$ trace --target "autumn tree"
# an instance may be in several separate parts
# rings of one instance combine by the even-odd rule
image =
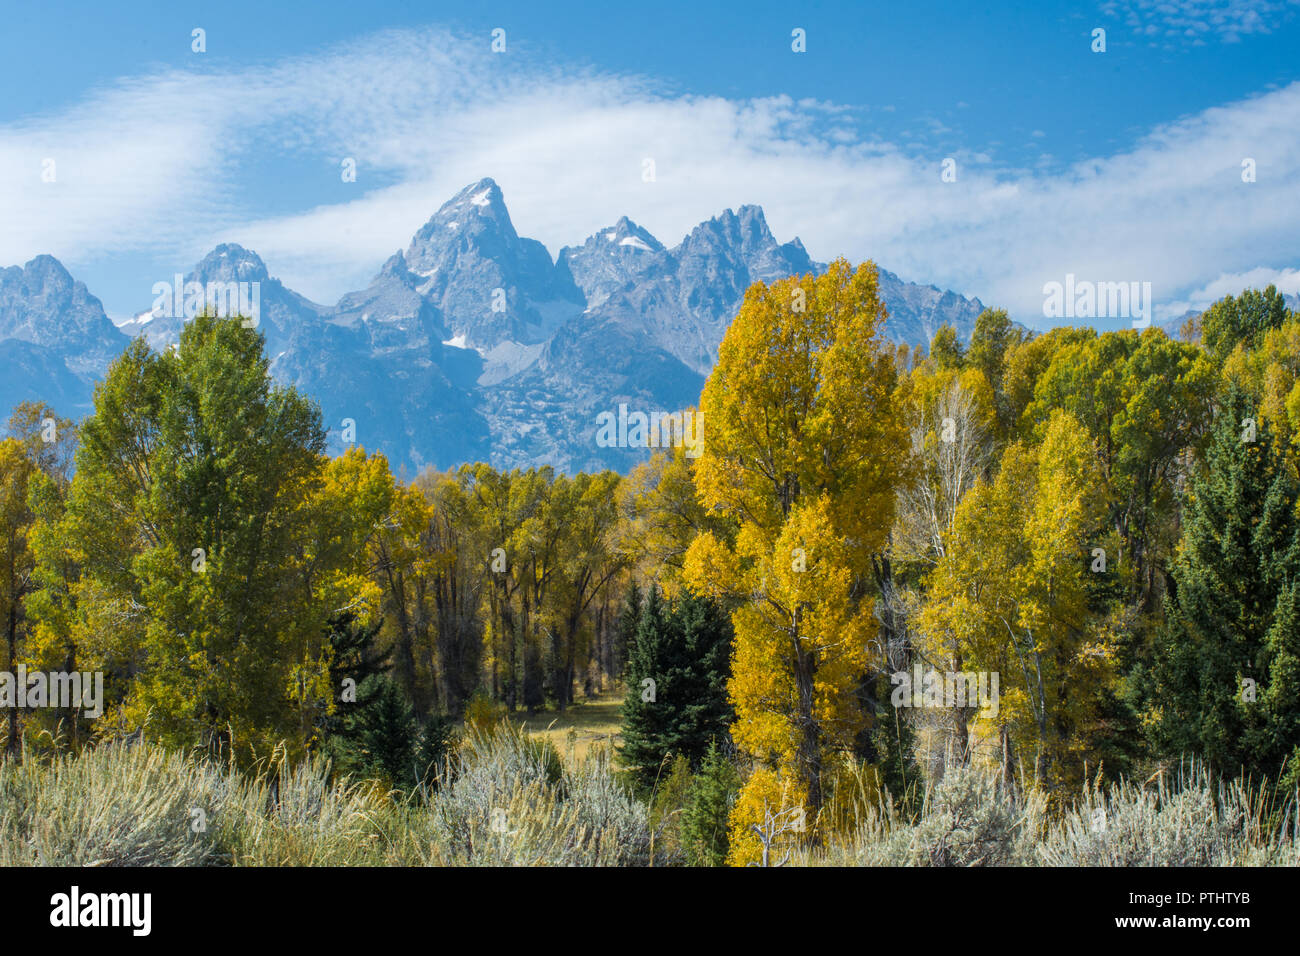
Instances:
[[[995,480],[980,483],[960,505],[947,551],[933,574],[918,626],[925,639],[923,654],[938,671],[985,671],[1001,675],[997,713],[978,711],[959,702],[958,754],[966,751],[968,727],[980,757],[1009,776],[1016,759],[1023,759],[1037,780],[1050,787],[1079,780],[1094,735],[1101,692],[1113,671],[1112,641],[1089,612],[1087,582],[1092,564],[1091,545],[1103,520],[1094,447],[1077,420],[1058,410],[1048,423],[1041,446],[1020,442],[1006,448]]]
[[[395,486],[391,507],[370,543],[368,559],[371,576],[382,593],[381,607],[385,622],[384,637],[392,656],[393,677],[412,706],[417,717],[422,718],[436,707],[436,689],[429,646],[431,642],[428,592],[434,564],[445,558],[426,546],[433,519],[432,507],[421,482],[429,480],[422,475],[415,487]]]
[[[563,530],[554,540],[556,553],[554,582],[548,591],[548,603],[540,607],[548,690],[560,711],[572,702],[578,662],[587,658],[592,643],[589,611],[627,564],[627,556],[620,550],[618,496],[620,477],[612,471],[558,478],[547,506]]]
[[[28,501],[28,486],[34,467],[21,442],[12,437],[0,441],[0,615],[3,619],[5,643],[5,669],[12,673],[18,661],[21,630],[24,625],[25,600],[33,587],[34,558],[28,540],[32,517]],[[7,752],[14,756],[20,749],[19,714],[16,705],[10,703],[7,716]]]
[[[906,433],[895,399],[896,371],[893,352],[880,338],[884,316],[874,266],[868,263],[855,270],[840,259],[818,278],[811,275],[752,286],[725,337],[701,399],[706,448],[695,469],[700,502],[739,524],[734,546],[708,531],[696,538],[686,557],[684,579],[692,590],[739,602],[732,618],[736,636],[729,692],[737,714],[732,733],[738,746],[783,780],[784,792],[816,817],[824,794],[823,768],[828,754],[848,747],[865,719],[852,690],[867,666],[875,626],[868,590],[871,556],[882,547],[892,520],[895,488],[905,464]],[[732,826],[745,835],[763,803],[741,796]],[[767,788],[765,773],[745,784]]]
[[[728,540],[734,538],[734,523],[705,508],[696,494],[694,476],[696,459],[689,457],[684,447],[678,446],[666,452],[659,452],[632,469],[621,485],[621,546],[643,580],[654,579],[668,597],[675,596],[681,588],[681,574],[687,550],[695,537],[706,531]]]
[[[1253,344],[1243,342],[1238,344],[1224,364],[1223,377],[1228,384],[1236,386],[1252,397],[1257,406],[1259,418],[1267,422],[1281,452],[1296,466],[1300,461],[1300,319],[1292,315],[1276,328],[1267,329]]]
[[[491,575],[488,544],[479,512],[467,490],[454,474],[436,475],[425,473],[415,484],[424,496],[430,509],[418,552],[427,562],[427,579],[416,591],[432,605],[420,616],[433,622],[433,662],[438,688],[438,698],[445,713],[459,716],[480,683],[485,629],[483,609]]]
[[[22,402],[13,411],[5,429],[10,437],[0,440],[0,619],[3,623],[6,670],[12,673],[20,660],[20,650],[28,624],[27,600],[38,587],[35,553],[31,538],[39,507],[58,509],[66,493],[76,432],[75,426],[42,403]],[[18,754],[21,745],[20,712],[16,706],[9,706],[6,724],[7,753]]]
[[[912,373],[904,402],[915,469],[910,481],[901,485],[894,548],[895,557],[929,568],[943,556],[958,506],[975,483],[986,474],[992,453],[996,416],[993,393],[981,370],[972,369],[962,372],[921,367]]]

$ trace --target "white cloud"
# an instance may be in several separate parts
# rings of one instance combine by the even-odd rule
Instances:
[[[1237,295],[1245,288],[1265,289],[1270,285],[1276,286],[1277,290],[1286,295],[1300,295],[1300,269],[1291,268],[1278,270],[1263,268],[1257,268],[1246,272],[1221,275],[1216,279],[1193,291],[1182,301],[1169,303],[1166,307],[1167,317],[1171,318],[1184,315],[1190,311],[1200,312],[1227,296]]]
[[[541,239],[556,254],[627,214],[671,246],[699,221],[742,203],[762,204],[779,239],[801,236],[815,258],[873,258],[906,278],[958,289],[1027,319],[1041,314],[1043,284],[1067,274],[1100,281],[1150,280],[1158,303],[1190,302],[1210,277],[1289,267],[1300,244],[1295,208],[1300,165],[1300,83],[1200,113],[1156,129],[1121,153],[1083,161],[1064,171],[1006,168],[989,155],[956,153],[958,181],[940,182],[940,156],[846,132],[846,119],[862,113],[840,104],[667,95],[643,78],[559,70],[527,70],[475,43],[428,31],[386,33],[345,48],[234,73],[161,73],[123,81],[62,113],[0,128],[0,221],[18,224],[0,231],[0,263],[20,262],[41,251],[84,263],[135,253],[169,263],[162,273],[191,264],[218,241],[237,241],[257,251],[286,284],[323,303],[361,286],[453,192],[486,175],[499,181],[519,233]],[[343,156],[357,158],[358,183],[328,193],[356,197],[266,216],[264,199],[278,192],[278,156],[336,171]],[[40,160],[58,157],[58,183],[40,183]],[[1242,183],[1240,164],[1245,156],[1257,160],[1258,182]],[[642,181],[643,159],[655,160],[656,182]]]

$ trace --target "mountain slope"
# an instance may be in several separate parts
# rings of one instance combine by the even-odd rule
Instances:
[[[0,270],[0,339],[12,339],[15,374],[0,394],[3,403],[41,395],[61,409],[85,411],[91,386],[132,335],[143,335],[156,350],[176,342],[188,314],[214,298],[254,305],[274,376],[319,401],[334,453],[343,448],[345,425],[355,426],[355,441],[412,473],[429,464],[444,469],[466,461],[489,460],[499,468],[548,463],[560,469],[626,468],[647,455],[645,448],[604,448],[596,443],[596,415],[620,410],[670,413],[695,404],[723,336],[751,283],[822,270],[797,239],[778,243],[758,205],[728,210],[694,228],[672,249],[627,217],[560,251],[554,263],[542,243],[518,235],[496,182],[485,178],[456,193],[416,233],[407,247],[389,258],[366,288],[344,295],[334,307],[318,305],[281,284],[255,253],[232,243],[216,247],[183,278],[182,296],[164,295],[119,331],[107,320],[99,303],[51,257],[39,257],[23,269]],[[967,339],[982,303],[953,293],[905,282],[881,268],[880,289],[889,314],[884,331],[892,340],[921,345],[946,321]]]
[[[41,254],[22,267],[0,268],[0,336],[5,356],[5,374],[0,383],[0,409],[6,418],[13,405],[25,400],[45,401],[62,413],[79,415],[89,409],[94,384],[129,341],[105,315],[102,304],[53,257]]]

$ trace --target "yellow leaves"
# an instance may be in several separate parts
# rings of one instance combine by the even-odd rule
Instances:
[[[1291,449],[1290,456],[1295,462],[1300,444],[1300,320],[1292,318],[1278,328],[1268,330],[1253,350],[1245,343],[1239,344],[1223,365],[1222,381],[1240,385],[1259,402],[1260,416]]]
[[[385,456],[378,454],[367,456],[363,450],[353,446],[339,457],[327,461],[323,470],[323,480],[318,494],[317,507],[330,511],[332,517],[360,519],[361,524],[347,529],[353,534],[368,535],[376,524],[391,512],[398,493]]]
[[[926,420],[935,441],[940,440],[942,416],[936,413],[946,396],[955,386],[969,397],[974,411],[971,424],[990,435],[995,429],[997,421],[994,392],[985,375],[978,369],[940,369],[927,365],[921,365],[911,371],[903,397],[910,408],[911,417]]]
[[[1114,656],[1112,633],[1090,617],[1085,580],[1089,565],[1091,540],[1103,523],[1105,505],[1096,453],[1085,429],[1072,416],[1058,409],[1048,419],[1040,448],[1017,443],[1006,449],[995,482],[977,486],[959,507],[952,544],[931,577],[929,594],[917,624],[930,653],[961,664],[962,669],[1000,672],[1002,700],[996,722],[1011,727],[1014,746],[1048,755],[1061,753],[1066,741],[1044,736],[1036,715],[1054,713],[1053,734],[1065,727],[1077,736],[1092,727],[1090,713],[1095,704],[1098,678],[1107,679]]]
[[[1079,578],[1085,565],[1081,557],[1088,553],[1085,535],[1098,529],[1104,520],[1103,483],[1092,443],[1078,422],[1065,412],[1057,410],[1052,413],[1038,457],[1035,506],[1026,521],[1026,537],[1031,541],[1032,569],[1035,574]]]
[[[33,519],[28,501],[28,487],[34,468],[21,442],[12,438],[0,440],[0,570],[0,618],[9,619],[11,609],[19,605],[30,586],[33,561],[28,539]]]
[[[823,495],[811,504],[796,506],[777,540],[770,573],[774,576],[778,589],[793,607],[804,605],[842,609],[847,598],[851,575],[846,565],[845,549],[831,526],[828,497]]]
[[[775,543],[753,524],[743,525],[732,552],[710,535],[700,535],[687,553],[685,577],[693,589],[716,596],[733,596],[747,600],[734,612],[735,641],[729,692],[737,712],[732,735],[742,749],[776,766],[794,767],[797,746],[796,717],[804,707],[819,726],[822,742],[829,747],[845,746],[862,723],[853,694],[855,683],[868,666],[870,642],[877,628],[868,602],[850,602],[851,571],[846,548],[831,526],[829,499],[824,496],[795,508]],[[813,661],[810,700],[805,703],[793,677],[797,660]]]
[[[802,839],[811,825],[804,792],[791,778],[764,767],[755,769],[743,786],[731,811],[729,819],[729,842],[727,865],[744,866],[759,864],[762,859],[764,835],[769,843],[769,863],[777,866],[793,846]]]
[[[736,556],[709,532],[704,532],[694,539],[686,552],[683,568],[683,580],[693,592],[717,599],[738,594],[742,586],[742,579],[738,573]]]
[[[731,731],[736,744],[759,760],[775,764],[792,759],[796,745],[795,732],[789,716],[794,712],[796,693],[788,645],[753,605],[742,605],[732,617],[737,637],[733,649],[731,675],[728,682],[729,695],[737,714]]]
[[[697,497],[694,479],[694,460],[686,456],[684,447],[675,447],[669,453],[659,452],[632,470],[619,486],[621,520],[617,527],[617,551],[628,556],[644,579],[656,578],[666,598],[675,598],[683,583],[682,568],[691,541],[702,531],[721,527],[722,522],[707,513]]]
[[[692,590],[745,602],[734,612],[735,641],[730,692],[737,715],[732,734],[743,749],[783,771],[819,800],[821,755],[847,745],[862,722],[853,689],[865,670],[875,625],[869,600],[851,600],[853,578],[868,572],[871,555],[883,548],[893,517],[895,488],[908,466],[895,353],[880,334],[886,314],[879,297],[875,267],[868,262],[856,269],[839,259],[821,276],[805,276],[751,286],[719,349],[719,360],[705,386],[700,405],[710,431],[694,475],[700,503],[738,524],[733,548],[711,533],[699,534],[685,555],[683,577]]]
[[[840,259],[823,274],[751,287],[721,346],[719,360],[704,389],[700,406],[710,431],[696,469],[697,487],[703,504],[751,521],[775,535],[799,495],[830,493],[837,528],[866,554],[881,543],[889,522],[879,520],[892,511],[892,490],[901,462],[896,450],[903,445],[903,426],[895,404],[897,374],[890,350],[884,347],[880,329],[885,313],[878,296],[874,265],[867,263],[855,270]],[[796,309],[794,291],[804,292],[804,309]]]

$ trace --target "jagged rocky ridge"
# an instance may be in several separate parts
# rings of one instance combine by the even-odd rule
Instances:
[[[452,197],[382,268],[366,289],[347,294],[333,307],[313,303],[273,278],[257,254],[232,243],[217,247],[184,278],[186,283],[258,283],[259,321],[275,378],[300,388],[320,403],[334,452],[342,449],[342,420],[355,421],[357,443],[386,454],[395,468],[411,474],[429,464],[443,469],[465,461],[488,460],[499,468],[546,464],[568,471],[612,467],[623,470],[647,455],[644,449],[598,447],[596,415],[625,403],[632,411],[673,411],[695,404],[724,333],[750,283],[821,270],[798,239],[778,244],[758,206],[744,206],[702,223],[672,249],[626,217],[552,258],[542,243],[517,235],[496,182],[485,178]],[[143,335],[156,350],[175,342],[185,319],[146,311],[117,329],[96,299],[52,257],[42,255],[22,268],[0,269],[0,336],[10,373],[0,388],[0,410],[27,398],[45,400],[67,415],[88,412],[93,385],[132,336]],[[895,342],[924,343],[946,321],[967,338],[983,304],[931,286],[910,284],[881,269],[881,292],[890,315],[885,331]]]

